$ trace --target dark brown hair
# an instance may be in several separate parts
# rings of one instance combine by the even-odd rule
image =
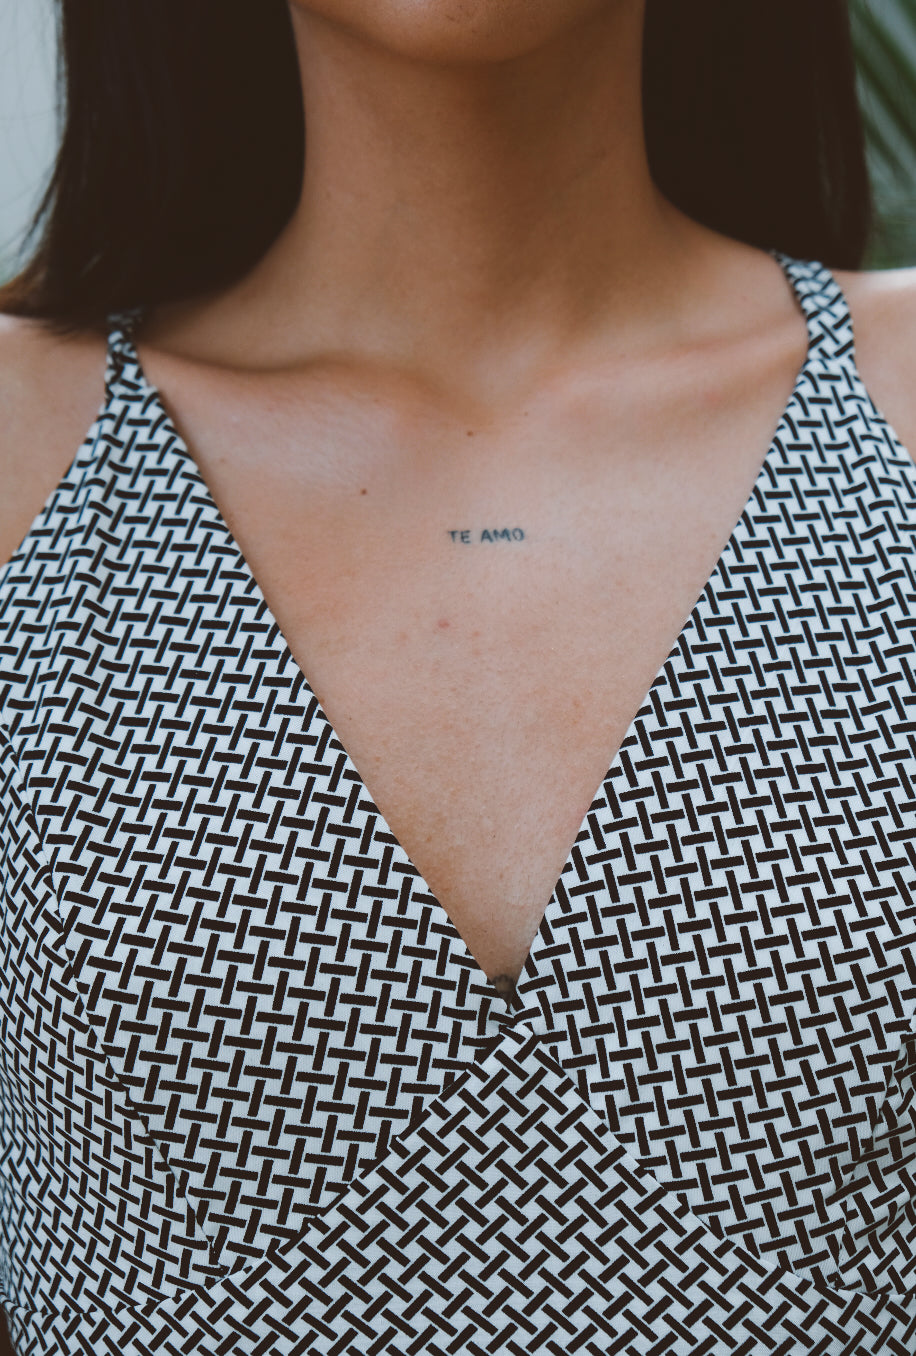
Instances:
[[[306,150],[299,73],[287,0],[58,0],[62,138],[54,168],[25,240],[29,260],[0,292],[0,311],[45,318],[56,329],[102,328],[110,312],[208,291],[244,275],[275,238],[297,205]],[[646,0],[643,106],[650,171],[663,194],[689,216],[731,237],[839,268],[860,268],[874,226],[846,0]]]

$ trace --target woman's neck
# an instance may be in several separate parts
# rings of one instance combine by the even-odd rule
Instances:
[[[390,365],[430,386],[495,408],[513,406],[563,359],[587,354],[592,344],[630,354],[670,347],[695,317],[703,293],[688,262],[708,247],[708,234],[665,201],[651,181],[643,136],[641,94],[642,5],[636,0],[565,0],[567,18],[559,19],[560,0],[526,0],[528,23],[513,0],[430,0],[422,6],[382,0],[362,26],[340,22],[339,11],[362,11],[358,0],[292,1],[291,10],[304,90],[306,162],[302,197],[290,221],[259,263],[241,282],[192,307],[176,331],[186,356],[231,366],[296,369],[317,357]]]

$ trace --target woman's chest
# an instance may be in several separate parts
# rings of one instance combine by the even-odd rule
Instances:
[[[198,462],[290,650],[385,820],[487,974],[517,977],[583,818],[654,679],[692,610],[752,489],[774,413],[794,370],[785,360],[768,373],[759,402],[744,407],[737,455],[732,407],[711,415],[697,395],[659,402],[655,418],[637,417],[636,400],[592,400],[575,411],[550,409],[529,429],[467,431],[416,418],[369,432],[348,404],[297,422],[299,457],[284,444],[282,421],[269,451],[252,459],[247,428],[203,420],[196,443]]]
[[[205,1245],[210,1267],[294,1238],[339,1198],[352,1204],[352,1180],[369,1162],[392,1168],[391,1143],[460,1100],[468,1071],[502,1047],[507,1021],[557,1064],[575,1089],[564,1091],[676,1201],[719,1235],[792,1266],[844,1269],[862,1236],[875,1250],[908,1197],[895,1133],[908,1102],[905,1052],[916,1002],[912,960],[913,789],[912,470],[903,452],[853,407],[836,414],[835,384],[812,372],[783,420],[741,518],[655,677],[612,733],[622,746],[584,794],[593,795],[562,865],[510,1009],[499,1003],[304,678],[317,668],[305,653],[297,663],[248,562],[188,456],[141,389],[114,407],[4,587],[4,717],[10,727],[9,886],[4,1004],[30,1057],[16,1064],[23,1096],[45,1097],[49,1128],[42,1153],[68,1128],[75,1083],[92,1120],[92,1071],[109,1081],[126,1108],[128,1130],[121,1141],[106,1121],[105,1163],[87,1122],[79,1159],[95,1186],[118,1163],[125,1191],[144,1174],[130,1138],[139,1123],[196,1215],[178,1286]],[[371,664],[390,624],[395,566],[352,629],[348,644],[377,680],[355,692],[357,703],[385,688]],[[428,566],[430,617],[474,629],[454,585],[447,610],[431,609],[451,577]],[[478,608],[511,592],[511,560],[479,570]],[[592,594],[585,574],[543,615],[544,630]],[[435,677],[420,643],[407,651],[422,677],[406,710]],[[501,1093],[478,1108],[485,1159]],[[558,1144],[565,1110],[544,1102],[544,1123]],[[114,1254],[134,1246],[102,1211]],[[139,1248],[171,1202],[158,1202],[138,1232]],[[332,514],[308,520],[317,535],[325,528],[346,539]],[[54,1004],[53,1020],[35,1003],[36,976]],[[473,694],[456,690],[461,718],[473,715]]]
[[[38,1051],[52,1039],[29,1000],[30,968],[47,970],[58,1005],[73,1002],[134,1114],[169,1161],[216,1258],[257,1255],[274,1237],[292,1238],[339,1196],[498,1041],[506,1020],[523,1024],[575,1084],[577,1097],[655,1178],[723,1235],[749,1248],[839,1269],[849,1250],[842,1231],[894,1212],[893,1143],[880,1139],[885,1109],[906,1105],[898,1057],[913,1015],[912,548],[905,536],[907,473],[870,449],[871,469],[778,440],[739,525],[622,738],[622,746],[582,817],[508,1014],[500,1005],[316,701],[210,496],[173,446],[133,457],[120,443],[77,476],[79,503],[50,571],[41,535],[6,600],[4,623],[18,647],[6,679],[5,710],[21,786],[10,823],[36,838],[20,855],[20,912],[7,920],[26,964],[9,969],[7,1002]],[[872,1151],[891,1155],[875,1203],[867,1167]],[[901,492],[892,523],[884,514],[889,476]],[[110,1149],[131,1180],[130,1146]],[[40,933],[37,899],[56,921]],[[71,1079],[73,1052],[53,1066]]]

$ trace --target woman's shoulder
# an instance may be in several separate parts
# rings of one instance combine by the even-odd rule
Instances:
[[[104,393],[106,342],[101,334],[88,332],[63,337],[36,319],[0,313],[0,566],[8,560],[23,539],[50,493],[66,472],[102,404]]]
[[[846,296],[852,317],[858,371],[872,400],[912,457],[916,458],[916,267],[901,267],[896,269],[853,271],[833,270],[834,277]]]

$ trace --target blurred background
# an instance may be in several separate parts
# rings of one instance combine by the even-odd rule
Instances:
[[[53,10],[50,0],[0,0],[0,282],[12,273],[17,248],[51,166],[56,148],[54,73],[55,54]]]
[[[850,10],[859,77],[859,94],[868,140],[870,171],[878,208],[879,226],[866,267],[881,268],[916,264],[916,0],[850,0]]]
[[[860,98],[867,131],[871,169],[880,225],[865,266],[874,269],[916,264],[916,0],[849,0],[859,73]],[[0,0],[0,282],[15,270],[17,249],[52,163],[56,144],[54,19],[51,0]]]

